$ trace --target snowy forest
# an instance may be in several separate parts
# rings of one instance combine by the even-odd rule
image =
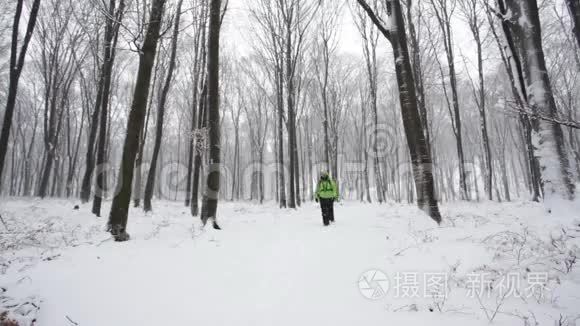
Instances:
[[[161,324],[260,325],[381,324],[580,326],[580,271],[575,267],[580,250],[580,198],[576,197],[580,171],[580,0],[0,0],[0,326],[49,325],[154,325]],[[433,283],[434,270],[445,283]]]

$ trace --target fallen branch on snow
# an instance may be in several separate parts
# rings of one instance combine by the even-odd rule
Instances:
[[[65,316],[68,321],[72,324],[75,325],[79,325],[78,323],[72,320],[69,316]]]
[[[4,226],[7,231],[10,231],[7,225],[7,224],[3,218],[1,214],[0,215],[0,220]]]

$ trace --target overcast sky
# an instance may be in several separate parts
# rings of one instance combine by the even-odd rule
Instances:
[[[223,36],[226,44],[230,45],[245,52],[249,50],[248,38],[252,36],[250,27],[251,21],[250,13],[249,9],[254,0],[229,0],[229,6],[225,21],[225,27]],[[342,20],[340,24],[340,36],[339,51],[362,55],[361,43],[359,34],[352,20],[348,7],[345,7],[343,11]]]
[[[245,54],[250,50],[249,39],[252,35],[250,25],[252,24],[249,9],[254,0],[229,0],[229,5],[224,24],[225,24],[222,36],[226,46],[230,49],[234,49],[238,52]],[[338,51],[356,55],[362,57],[362,48],[360,36],[354,23],[348,6],[344,6],[340,27],[339,38],[340,38]],[[460,57],[461,52],[471,60],[475,53],[471,36],[465,23],[457,19],[454,23],[453,30],[458,63],[463,67],[463,61]],[[380,38],[379,45],[383,51],[390,51],[390,47],[385,39]]]

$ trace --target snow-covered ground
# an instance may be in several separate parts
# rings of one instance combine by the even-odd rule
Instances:
[[[93,218],[88,205],[74,211],[74,201],[5,199],[0,204],[0,212],[5,223],[0,223],[0,311],[9,309],[11,318],[37,318],[36,326],[79,325],[140,325],[426,325],[488,325],[492,319],[494,325],[580,325],[580,271],[575,264],[579,251],[580,226],[573,216],[545,215],[543,207],[535,203],[459,203],[442,206],[445,221],[439,228],[412,205],[369,205],[351,202],[340,203],[335,210],[337,223],[323,228],[318,207],[310,203],[297,210],[279,210],[274,204],[220,203],[219,214],[222,231],[204,230],[181,203],[155,202],[155,214],[145,215],[139,208],[130,211],[129,230],[133,240],[115,244],[104,230],[105,219]]]

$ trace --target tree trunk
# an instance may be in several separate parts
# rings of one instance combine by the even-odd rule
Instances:
[[[378,147],[378,134],[379,130],[378,121],[377,87],[376,71],[372,81],[371,90],[371,97],[373,113],[373,138],[372,142],[373,146],[373,154],[374,174],[377,197],[377,201],[382,204],[385,200],[383,195],[384,193],[383,181],[382,174],[380,169],[380,165]]]
[[[296,208],[295,190],[296,188],[295,168],[297,151],[296,148],[296,126],[295,122],[294,89],[294,78],[292,52],[293,46],[292,31],[292,27],[289,22],[286,27],[286,52],[285,50],[286,57],[285,64],[286,62],[287,101],[288,123],[287,121],[289,156],[289,189],[288,208]]]
[[[488,200],[493,200],[492,184],[493,174],[492,165],[491,146],[488,131],[486,111],[486,95],[484,74],[483,65],[483,54],[482,41],[480,33],[481,25],[481,19],[479,16],[480,12],[477,0],[469,0],[464,6],[470,28],[476,44],[479,87],[478,91],[476,91],[474,86],[474,98],[480,114],[480,129],[482,138],[485,166],[484,174],[485,182],[484,184]]]
[[[310,201],[314,200],[314,189],[313,180],[314,176],[313,165],[313,153],[312,149],[313,145],[312,132],[312,123],[310,119],[306,120],[307,139],[308,144],[308,192]]]
[[[25,36],[19,53],[17,53],[18,43],[19,26],[24,0],[18,0],[14,17],[11,46],[10,61],[9,67],[10,67],[8,92],[6,106],[4,114],[4,119],[0,136],[0,185],[2,182],[3,171],[5,159],[7,153],[13,114],[15,108],[18,86],[19,81],[24,64],[28,47],[35,27],[40,6],[40,0],[35,0],[32,5]]]
[[[141,203],[143,187],[142,180],[143,160],[145,153],[145,149],[148,133],[148,128],[155,95],[155,87],[162,87],[158,85],[158,75],[160,68],[161,60],[157,60],[154,68],[152,85],[153,89],[148,99],[145,122],[139,134],[139,148],[136,159],[135,166],[135,175],[133,185],[133,207],[139,207]],[[161,90],[157,90],[157,94],[161,93]]]
[[[66,197],[68,198],[72,196],[73,192],[73,182],[77,166],[80,147],[81,142],[84,128],[85,117],[86,107],[83,105],[81,116],[81,121],[79,129],[77,138],[75,144],[74,154],[71,155],[69,154],[70,161],[67,178],[66,185]]]
[[[134,168],[139,142],[139,134],[143,126],[149,91],[152,71],[155,60],[157,45],[160,35],[161,22],[162,22],[165,0],[153,0],[150,15],[148,27],[144,42],[140,54],[139,66],[132,104],[128,119],[127,128],[117,186],[117,193],[113,200],[109,220],[109,230],[114,237],[116,241],[125,241],[130,238],[126,231],[129,206],[131,197]]]
[[[454,135],[456,139],[456,147],[458,159],[460,191],[461,200],[470,200],[467,182],[467,177],[465,167],[465,159],[463,147],[462,121],[460,112],[457,79],[455,64],[453,37],[451,26],[451,14],[447,6],[447,0],[442,0],[435,4],[434,0],[431,1],[441,32],[448,65],[449,77],[452,99],[452,114],[451,107],[449,108],[451,116]],[[445,93],[448,105],[449,101],[447,97],[447,93]],[[442,80],[446,77],[442,74]]]
[[[364,0],[357,0],[382,33],[392,43],[399,93],[402,118],[408,146],[417,196],[417,205],[438,223],[442,222],[437,201],[434,192],[433,170],[431,155],[428,150],[420,119],[415,88],[415,84],[412,73],[403,18],[399,0],[387,0],[387,6],[388,14],[391,15],[391,27],[392,35],[382,24]]]
[[[431,153],[430,144],[430,131],[427,113],[424,82],[423,79],[423,66],[421,60],[421,51],[416,29],[413,20],[412,12],[413,0],[407,0],[407,20],[409,27],[409,31],[412,50],[411,63],[413,70],[414,79],[416,84],[418,105],[424,134],[430,151]],[[418,11],[422,11],[420,7]]]
[[[163,128],[165,109],[167,97],[170,89],[174,71],[176,64],[177,49],[180,21],[181,9],[183,0],[179,0],[176,10],[174,28],[172,39],[171,53],[168,72],[167,73],[165,83],[160,98],[157,113],[156,135],[153,152],[146,184],[144,196],[144,211],[147,212],[152,210],[151,201],[153,194],[157,164],[163,133]]]
[[[559,197],[572,200],[574,197],[575,187],[573,179],[570,173],[570,162],[565,148],[563,132],[560,124],[552,120],[559,118],[546,65],[542,42],[542,34],[539,16],[539,12],[536,0],[507,1],[507,7],[502,10],[509,9],[513,13],[512,22],[509,26],[509,30],[515,37],[516,43],[519,49],[519,54],[526,70],[527,99],[532,111],[546,118],[537,122],[539,137],[539,147],[535,154],[539,161],[542,178],[544,185],[544,198]],[[523,25],[522,21],[528,22]],[[499,1],[503,5],[503,0]]]
[[[198,124],[198,131],[195,135],[195,155],[193,171],[192,189],[191,194],[190,210],[192,216],[197,216],[199,213],[199,199],[198,201],[199,194],[200,174],[202,159],[202,154],[205,149],[199,145],[204,141],[203,137],[200,133],[207,125],[207,79],[205,79],[202,92],[200,98],[198,108],[199,119]]]
[[[94,171],[95,165],[94,159],[96,138],[99,127],[99,115],[103,94],[105,75],[106,62],[104,61],[100,70],[99,80],[98,84],[96,97],[90,125],[89,135],[87,143],[86,164],[85,171],[82,182],[80,196],[81,202],[85,203],[89,201],[90,197],[92,179],[92,175]],[[107,18],[107,27],[111,21]],[[109,15],[113,15],[110,11]]]
[[[96,182],[95,193],[93,202],[92,213],[99,217],[101,216],[101,208],[102,202],[106,189],[106,170],[104,165],[106,161],[106,155],[108,108],[110,100],[109,96],[110,92],[112,76],[112,68],[114,63],[115,57],[118,32],[121,22],[125,5],[124,0],[120,0],[119,7],[115,15],[115,0],[111,0],[109,6],[109,12],[111,16],[107,18],[107,24],[105,36],[104,51],[103,76],[103,85],[101,102],[99,134],[97,149],[97,159],[96,166],[100,168],[96,177]]]
[[[201,8],[200,20],[195,33],[195,49],[193,76],[193,87],[191,122],[189,139],[187,176],[185,202],[186,207],[190,205],[191,197],[192,181],[195,147],[195,139],[194,134],[198,126],[198,117],[201,113],[197,111],[199,102],[202,98],[200,95],[200,82],[203,78],[203,62],[205,59],[205,30],[204,7]]]
[[[208,91],[208,116],[209,138],[209,161],[206,187],[203,200],[201,218],[204,225],[211,219],[214,228],[219,229],[216,218],[220,185],[221,151],[221,136],[220,123],[219,100],[219,58],[221,7],[221,0],[211,0],[210,4],[209,19],[208,42],[207,69]]]
[[[578,44],[578,48],[580,49],[580,0],[566,0],[567,5],[569,9],[570,14],[573,26],[573,32],[575,37]]]
[[[329,113],[327,92],[329,75],[329,56],[327,46],[324,46],[324,53],[324,79],[322,87],[322,100],[324,115],[323,127],[324,133],[324,155],[326,168],[326,172],[330,172],[331,168],[330,161],[330,149],[329,126]]]
[[[46,92],[45,117],[45,135],[44,140],[46,155],[46,159],[41,178],[40,184],[38,189],[37,196],[44,199],[49,193],[50,178],[55,160],[59,160],[58,153],[58,145],[59,137],[62,125],[64,109],[67,105],[68,98],[71,85],[77,70],[73,71],[66,69],[59,71],[59,63],[53,62],[54,66],[49,68],[55,71],[50,74],[50,78],[54,78],[52,85],[46,87],[52,90]],[[72,65],[72,59],[65,64],[69,67]],[[56,162],[56,167],[55,172],[57,172],[60,162]],[[60,101],[56,100],[60,97]],[[55,81],[58,79],[58,83]]]
[[[278,70],[276,79],[278,91],[277,98],[278,124],[278,133],[277,137],[278,143],[278,163],[277,167],[278,173],[278,178],[279,204],[281,208],[286,208],[287,206],[286,200],[285,183],[284,151],[283,126],[283,105],[283,86],[282,73]]]
[[[496,42],[510,82],[512,94],[520,110],[525,111],[528,105],[527,92],[524,79],[523,65],[521,59],[519,58],[514,39],[510,30],[510,23],[506,20],[502,20],[501,24],[507,47],[502,44],[493,23],[491,11],[486,6],[486,13],[490,28]],[[542,191],[540,171],[538,159],[534,155],[535,148],[532,142],[532,134],[534,127],[532,119],[523,112],[520,112],[519,117],[520,126],[522,130],[522,141],[524,145],[524,150],[526,165],[529,169],[527,172],[530,178],[530,188],[533,201],[539,201]],[[505,5],[503,1],[497,0],[500,7],[500,11],[505,14],[506,10]]]

